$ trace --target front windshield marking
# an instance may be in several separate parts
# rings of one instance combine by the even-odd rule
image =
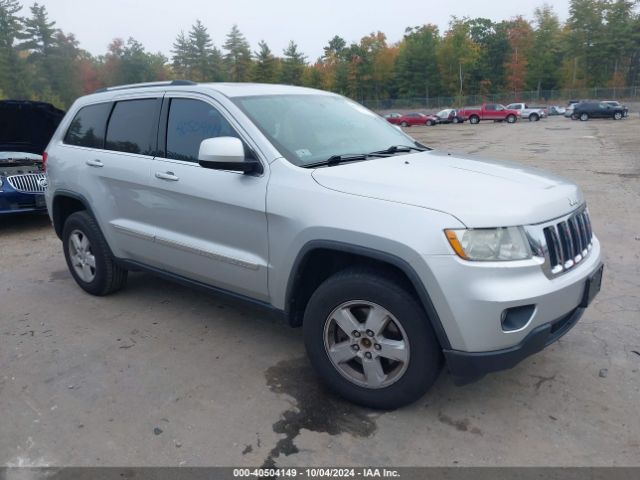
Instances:
[[[387,149],[393,145],[422,146],[381,117],[355,102],[337,95],[319,94],[305,94],[250,96],[233,98],[234,103],[241,109],[283,155],[288,160],[295,165],[303,166],[325,161],[333,156],[357,153],[368,153]]]

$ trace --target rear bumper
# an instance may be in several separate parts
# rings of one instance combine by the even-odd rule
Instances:
[[[448,368],[453,377],[456,384],[461,385],[475,381],[488,373],[512,368],[526,358],[540,351],[563,336],[577,323],[584,313],[585,308],[577,307],[573,311],[554,321],[539,326],[530,332],[519,344],[505,349],[487,352],[466,352],[454,350],[443,350],[447,362]]]

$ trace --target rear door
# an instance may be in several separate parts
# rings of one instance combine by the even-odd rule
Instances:
[[[161,96],[157,93],[143,98],[123,99],[82,107],[72,121],[63,141],[64,150],[58,162],[65,169],[64,176],[68,177],[72,188],[87,199],[113,252],[117,257],[141,260],[147,259],[152,241],[152,231],[147,221],[149,168],[153,154]]]
[[[253,156],[250,139],[223,107],[210,97],[193,94],[166,93],[160,122],[159,145],[162,154],[153,160],[150,175],[150,207],[147,218],[154,228],[159,267],[172,273],[263,301],[268,300],[267,281],[268,245],[267,240],[266,195],[268,176],[267,162],[262,161],[264,173],[247,175],[237,172],[207,169],[198,165],[197,156],[201,141],[207,138],[229,136],[241,138],[248,154]]]
[[[99,209],[104,212],[110,233],[115,239],[115,244],[120,251],[118,256],[143,262],[147,262],[154,257],[153,244],[153,228],[148,219],[148,212],[150,208],[149,185],[149,175],[151,163],[155,152],[158,120],[162,98],[162,92],[151,95],[133,98],[122,97],[116,101],[111,112],[106,131],[104,148],[96,158],[96,163],[88,163],[100,178],[100,183],[104,191],[101,195],[102,201]]]

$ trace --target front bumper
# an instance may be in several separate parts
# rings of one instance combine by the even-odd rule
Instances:
[[[467,352],[452,350],[443,350],[449,370],[456,384],[461,385],[469,383],[479,379],[488,373],[512,368],[526,358],[540,351],[566,334],[579,320],[586,309],[579,307],[555,321],[538,326],[529,333],[522,342],[512,347],[500,350],[487,352]]]
[[[24,213],[46,213],[47,209],[44,198],[44,194],[40,193],[24,193],[13,190],[5,182],[0,190],[0,216],[4,215]]]

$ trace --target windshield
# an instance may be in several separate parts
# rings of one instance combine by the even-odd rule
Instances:
[[[395,145],[422,146],[413,140],[381,117],[362,106],[343,97],[331,95],[293,95],[238,96],[233,100],[266,136],[271,142],[291,163],[300,166],[316,163],[337,155],[362,154],[383,150]]]
[[[446,109],[437,113],[436,116],[441,117],[448,117],[449,115],[452,111],[451,109]]]

